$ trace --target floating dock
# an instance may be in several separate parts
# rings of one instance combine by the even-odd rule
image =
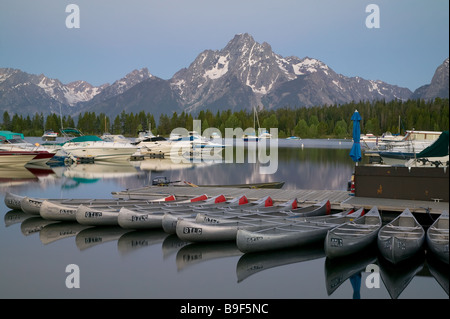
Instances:
[[[331,208],[335,210],[343,210],[355,207],[369,209],[376,205],[380,211],[395,212],[402,212],[405,208],[409,208],[412,213],[424,213],[439,214],[443,211],[449,209],[449,203],[440,201],[426,201],[362,197],[355,197],[349,191],[333,190],[273,189],[254,189],[223,187],[208,187],[168,186],[164,187],[158,186],[149,186],[144,188],[126,190],[112,193],[114,197],[127,199],[131,198],[136,199],[140,199],[159,198],[171,195],[175,195],[178,199],[185,199],[205,194],[211,197],[223,194],[228,199],[244,195],[251,201],[270,196],[275,203],[280,203],[295,198],[302,204],[306,205],[316,203],[328,199],[331,204]]]

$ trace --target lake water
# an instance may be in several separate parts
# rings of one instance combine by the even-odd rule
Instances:
[[[131,231],[113,227],[86,228],[74,223],[49,222],[37,217],[30,217],[21,212],[9,210],[1,200],[0,207],[4,217],[0,230],[0,298],[139,298],[162,299],[367,299],[448,299],[449,270],[433,260],[421,255],[401,268],[393,268],[379,260],[376,248],[354,257],[332,262],[324,257],[323,244],[276,252],[256,254],[242,254],[233,243],[189,244],[161,231]],[[6,191],[34,197],[53,198],[112,198],[111,192],[149,185],[154,177],[163,175],[173,180],[187,181],[197,184],[228,184],[285,181],[284,189],[346,190],[354,165],[348,154],[352,143],[347,140],[280,140],[277,159],[277,170],[272,174],[261,174],[262,163],[246,161],[242,163],[191,164],[167,166],[167,161],[152,159],[125,165],[80,164],[68,167],[13,169],[0,168],[0,193],[3,198]],[[73,264],[79,267],[80,288],[68,289],[65,280],[73,273],[65,267]],[[380,267],[379,287],[368,288],[378,282],[365,268],[374,264]]]

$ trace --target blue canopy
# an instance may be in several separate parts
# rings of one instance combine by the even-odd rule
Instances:
[[[360,137],[360,125],[361,117],[358,111],[356,109],[354,113],[351,118],[353,122],[353,134],[352,132],[353,139],[353,144],[350,152],[350,156],[354,162],[360,162],[362,158],[361,154]]]

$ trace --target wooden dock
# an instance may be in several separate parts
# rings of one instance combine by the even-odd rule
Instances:
[[[295,198],[301,203],[305,205],[316,203],[328,199],[331,204],[331,208],[337,210],[342,210],[356,207],[358,208],[363,207],[369,209],[376,205],[380,211],[397,212],[402,212],[405,208],[409,208],[412,213],[425,213],[440,214],[444,210],[449,210],[449,202],[419,201],[396,199],[358,197],[352,196],[349,191],[331,190],[316,190],[294,189],[290,190],[278,189],[255,189],[223,187],[201,187],[169,186],[165,187],[157,186],[142,187],[144,188],[126,190],[118,192],[112,192],[114,197],[129,199],[129,198],[138,199],[159,198],[175,194],[176,198],[185,199],[205,194],[211,197],[223,194],[228,200],[240,196],[245,195],[251,201],[257,200],[266,196],[270,196],[275,203],[280,203]]]

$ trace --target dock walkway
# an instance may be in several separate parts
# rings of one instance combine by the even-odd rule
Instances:
[[[400,212],[407,208],[412,212],[417,213],[426,213],[428,208],[430,213],[439,214],[445,210],[449,211],[449,202],[418,201],[399,199],[374,198],[352,196],[348,191],[334,190],[316,190],[294,189],[287,190],[281,189],[257,189],[222,187],[191,187],[169,186],[165,187],[155,186],[149,186],[141,188],[126,190],[118,192],[112,192],[114,197],[129,199],[138,199],[159,198],[172,195],[182,199],[198,196],[205,194],[210,197],[219,195],[223,195],[228,199],[244,195],[251,201],[257,200],[266,196],[270,196],[274,202],[278,203],[287,201],[294,198],[305,205],[312,204],[328,199],[331,204],[331,208],[336,210],[353,208],[354,207],[369,209],[376,205],[380,211],[385,211]]]

